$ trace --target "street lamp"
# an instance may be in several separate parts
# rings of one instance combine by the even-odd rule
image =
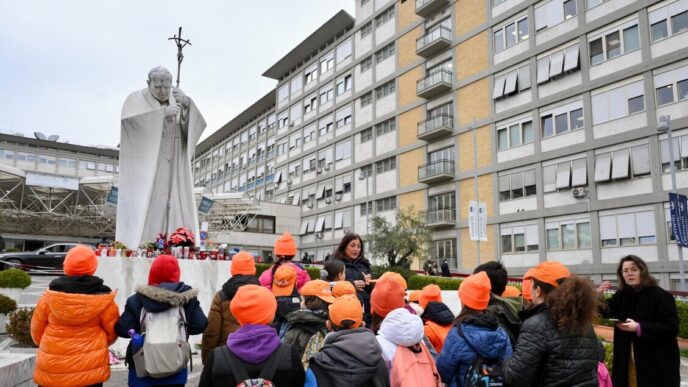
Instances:
[[[366,238],[366,240],[369,232],[369,224],[370,208],[368,205],[368,177],[372,174],[370,172],[367,168],[363,168],[365,169],[362,169],[360,174],[358,178],[359,181],[365,181],[366,193],[365,192],[366,199],[365,203],[366,211],[366,228],[365,232]]]
[[[677,195],[676,171],[674,161],[674,154],[672,132],[670,123],[671,119],[670,115],[666,115],[658,117],[657,131],[662,132],[667,132],[669,156],[670,164],[669,162],[672,186],[671,192]],[[680,290],[685,292],[685,277],[683,257],[682,246],[677,242],[680,278]]]

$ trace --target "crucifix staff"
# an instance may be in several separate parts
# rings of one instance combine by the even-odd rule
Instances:
[[[184,58],[183,51],[182,53],[183,48],[187,45],[191,45],[190,40],[186,39],[182,39],[182,28],[180,25],[178,35],[179,36],[175,35],[167,40],[174,40],[176,44],[178,50],[177,55],[178,67],[176,83],[177,88],[179,88],[180,78],[180,72],[181,64]]]

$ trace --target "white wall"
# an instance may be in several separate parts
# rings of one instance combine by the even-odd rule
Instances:
[[[658,262],[658,253],[656,245],[639,245],[637,246],[606,248],[601,248],[601,262],[604,264],[617,264],[622,257],[632,254],[641,257],[646,262]]]
[[[376,175],[376,193],[380,193],[385,192],[396,189],[397,175],[396,170],[389,171]]]
[[[548,82],[538,86],[538,94],[540,98],[546,97],[553,94],[558,93],[573,87],[580,85],[582,82],[582,74],[579,70],[576,73],[570,74],[556,80]]]
[[[373,41],[372,34],[367,35],[366,37],[362,38],[361,37],[360,31],[356,32],[354,42],[354,54],[357,60],[363,57],[369,55],[372,48],[372,43]]]
[[[586,23],[590,23],[592,21],[600,18],[608,14],[610,14],[630,4],[634,3],[634,0],[610,0],[592,8],[586,12]],[[582,9],[577,12],[582,13]]]
[[[578,18],[577,16],[556,25],[548,28],[536,34],[536,45],[539,45],[551,40],[568,32],[575,30],[578,26]]]
[[[547,252],[547,261],[558,261],[567,266],[571,265],[588,264],[593,264],[592,250],[567,250],[565,251],[553,251]]]
[[[391,151],[395,150],[397,146],[396,141],[398,127],[397,130],[390,132],[378,137],[374,131],[373,135],[376,142],[376,153],[378,156]]]
[[[529,50],[529,39],[526,39],[506,49],[494,54],[494,63],[497,64],[502,62],[508,59],[516,56]]]
[[[362,107],[360,105],[360,99],[357,99],[355,103],[355,112],[354,117],[355,123],[355,127],[360,127],[367,124],[372,121],[372,104]]]
[[[500,113],[519,106],[527,103],[531,102],[532,98],[532,90],[530,89],[515,95],[511,96],[505,99],[501,100],[495,102],[495,107],[496,113]]]
[[[678,34],[673,36],[666,39],[661,40],[655,43],[651,44],[651,55],[653,59],[661,56],[674,53],[684,48],[688,47],[688,40],[685,34]]]
[[[375,101],[376,107],[376,116],[379,117],[383,116],[392,112],[396,109],[396,93],[393,93],[385,97]]]
[[[396,28],[396,16],[394,19],[390,20],[378,28],[375,27],[375,22],[373,22],[373,26],[375,38],[375,45],[378,46],[383,42],[390,38],[394,35]]]
[[[515,213],[520,210],[530,211],[537,209],[537,196],[505,201],[501,201],[499,204],[499,214],[508,214]]]
[[[601,138],[636,129],[646,126],[647,122],[647,114],[645,112],[606,122],[593,126],[593,138]]]
[[[590,67],[590,79],[592,80],[606,76],[611,74],[615,74],[627,68],[640,64],[642,61],[641,49],[637,49],[631,52],[606,61],[600,64]]]
[[[598,200],[612,199],[622,197],[632,196],[649,193],[653,191],[651,176],[623,181],[616,182],[609,184],[598,184],[597,189]]]
[[[561,134],[545,139],[541,140],[541,151],[544,152],[569,146],[585,142],[585,130],[575,130],[568,133]]]
[[[534,143],[527,144],[504,150],[498,152],[497,157],[498,162],[503,162],[517,159],[533,155],[534,153]]]
[[[389,57],[383,61],[375,64],[376,68],[376,80],[378,81],[393,73],[395,70],[396,59],[396,55],[394,55]]]

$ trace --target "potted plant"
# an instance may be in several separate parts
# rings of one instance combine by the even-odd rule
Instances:
[[[7,315],[15,310],[16,310],[17,306],[16,301],[4,295],[0,295],[0,334],[6,333],[6,327],[8,320]]]
[[[32,314],[33,314],[34,308],[19,308],[9,314],[9,323],[7,326],[7,332],[11,338],[12,337],[19,347],[28,348],[34,348],[36,347],[31,336],[30,330]]]
[[[7,296],[15,301],[19,301],[22,291],[26,288],[31,285],[31,278],[25,271],[13,268],[0,272],[0,294]]]

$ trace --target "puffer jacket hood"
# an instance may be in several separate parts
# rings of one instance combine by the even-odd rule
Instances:
[[[153,313],[163,312],[173,306],[181,306],[186,304],[198,295],[198,289],[194,289],[180,281],[179,283],[162,283],[157,286],[144,285],[140,285],[136,287],[135,291],[140,295],[143,306],[148,312]]]
[[[322,329],[328,318],[326,311],[319,310],[315,311],[307,309],[300,309],[290,312],[286,317],[287,320],[292,327],[297,326],[313,334]]]
[[[381,361],[381,350],[372,332],[364,327],[331,333],[326,336],[323,348],[311,359],[311,363],[315,362],[328,375],[332,385],[337,387],[369,385],[369,381],[378,373],[379,364],[385,365]]]
[[[394,310],[387,315],[381,324],[378,334],[382,336],[389,341],[399,346],[407,347],[415,345],[422,341],[424,335],[422,318],[410,313],[405,308],[400,308]]]
[[[452,324],[455,318],[452,312],[447,305],[441,302],[433,302],[428,303],[421,317],[424,320],[428,320],[443,326],[447,326]]]
[[[504,331],[496,329],[499,327],[497,317],[490,313],[483,313],[474,316],[470,316],[464,320],[460,327],[461,333],[466,340],[483,358],[490,359],[499,358],[505,351]]]
[[[112,292],[109,287],[104,285],[103,279],[95,276],[86,275],[82,276],[61,276],[51,281],[49,285],[49,290],[51,290],[65,293],[92,294],[106,294]]]
[[[92,321],[114,302],[116,292],[112,292],[107,294],[97,294],[93,295],[69,293],[47,290],[45,294],[46,302],[49,307],[54,322],[58,324],[62,324],[74,326]]]
[[[223,284],[221,291],[224,293],[227,299],[231,301],[234,297],[237,291],[241,286],[250,284],[257,285],[261,285],[257,277],[250,275],[235,275]]]

